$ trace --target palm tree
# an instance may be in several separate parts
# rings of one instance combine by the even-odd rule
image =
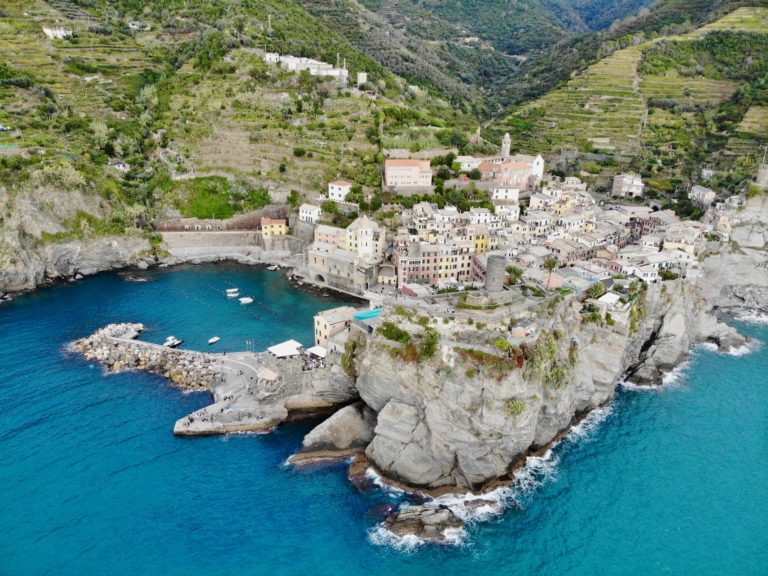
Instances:
[[[549,271],[549,274],[547,284],[547,289],[549,292],[551,280],[551,277],[553,270],[559,267],[559,263],[557,259],[553,257],[549,257],[544,262],[544,268]]]
[[[506,271],[510,278],[511,284],[515,284],[519,283],[523,273],[522,269],[516,266],[511,265],[506,267]]]

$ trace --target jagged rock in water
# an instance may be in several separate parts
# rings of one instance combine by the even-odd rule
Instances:
[[[412,506],[404,508],[387,516],[382,525],[386,529],[401,538],[405,536],[412,535],[429,542],[443,543],[448,541],[450,535],[445,532],[452,530],[459,530],[464,526],[464,522],[453,513],[447,506],[432,503],[428,503],[420,506]]]

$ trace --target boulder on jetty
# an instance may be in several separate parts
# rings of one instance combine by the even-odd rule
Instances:
[[[290,462],[297,463],[321,459],[333,459],[346,457],[356,453],[363,452],[372,439],[376,421],[376,413],[362,402],[357,402],[339,410],[308,433],[303,440],[301,451],[290,458]]]
[[[463,528],[464,522],[449,508],[443,504],[428,503],[423,505],[406,507],[387,516],[381,526],[396,536],[401,538],[411,535],[428,542],[446,543],[452,540],[452,535]]]

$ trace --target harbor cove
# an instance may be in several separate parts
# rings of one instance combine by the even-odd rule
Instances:
[[[171,333],[183,338],[187,349],[207,351],[210,335],[220,335],[217,353],[264,349],[291,338],[309,346],[313,340],[312,317],[321,310],[354,303],[333,295],[320,296],[292,289],[280,274],[236,265],[224,264],[156,270],[128,275],[109,273],[41,290],[4,304],[0,310],[3,337],[0,364],[3,376],[0,446],[6,461],[0,472],[0,551],[2,574],[162,573],[171,574],[356,574],[494,571],[504,573],[579,574],[647,573],[760,574],[768,563],[768,462],[766,456],[768,330],[764,324],[737,324],[740,331],[754,339],[742,355],[728,355],[701,346],[662,386],[645,389],[621,386],[612,401],[591,414],[548,450],[529,458],[510,484],[485,494],[492,514],[463,507],[468,520],[454,546],[434,546],[398,541],[380,530],[383,519],[395,508],[414,499],[376,479],[360,487],[348,481],[348,461],[296,468],[286,461],[302,447],[302,439],[324,417],[283,423],[270,434],[187,438],[173,435],[173,422],[211,403],[207,392],[184,392],[162,377],[138,371],[107,374],[100,365],[68,350],[68,344],[114,322],[142,322],[144,341],[160,343]],[[225,289],[234,286],[254,297],[254,305],[242,306],[225,297]]]

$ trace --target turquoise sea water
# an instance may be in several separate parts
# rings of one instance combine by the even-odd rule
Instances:
[[[561,443],[537,475],[538,487],[515,495],[503,517],[470,526],[465,544],[454,547],[427,546],[408,553],[372,543],[368,534],[380,518],[382,503],[396,503],[398,496],[380,491],[362,493],[348,483],[343,465],[296,471],[283,465],[312,423],[284,425],[273,435],[183,439],[172,436],[173,421],[208,402],[205,394],[183,394],[157,377],[135,373],[104,376],[99,368],[63,351],[63,344],[111,321],[137,321],[147,325],[146,339],[160,341],[170,334],[185,338],[191,348],[205,348],[208,337],[221,335],[220,350],[241,349],[249,338],[258,349],[291,337],[310,344],[313,312],[338,303],[293,291],[278,274],[228,265],[188,268],[145,274],[154,281],[134,284],[113,273],[41,291],[0,306],[0,572],[4,575],[415,574],[627,574],[768,575],[768,345],[739,358],[700,349],[676,384],[659,391],[622,390],[599,423]],[[247,308],[224,298],[223,289],[235,285],[258,302]],[[768,341],[768,326],[739,326],[763,342]]]

